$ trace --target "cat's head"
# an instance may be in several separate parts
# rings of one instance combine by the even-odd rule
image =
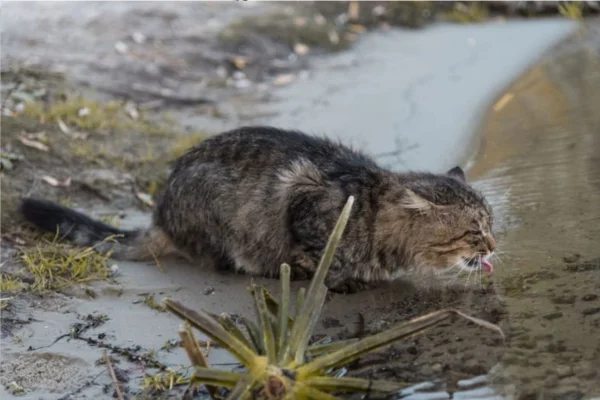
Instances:
[[[441,270],[453,267],[457,269],[483,269],[491,273],[493,269],[489,259],[496,247],[496,242],[492,232],[493,218],[492,211],[484,196],[468,185],[463,170],[459,167],[455,167],[443,175],[424,174],[415,176],[403,193],[400,206],[411,215],[412,223],[409,232],[416,240],[408,240],[414,265],[422,267],[429,267]]]

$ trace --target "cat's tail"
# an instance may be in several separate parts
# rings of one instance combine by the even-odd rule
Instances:
[[[110,253],[113,258],[120,260],[147,260],[171,253],[174,249],[170,241],[163,231],[156,227],[152,227],[146,230],[122,230],[91,218],[84,214],[58,204],[45,200],[30,198],[23,198],[20,208],[20,212],[26,220],[42,230],[57,234],[59,238],[68,240],[79,246],[92,247],[102,254]]]

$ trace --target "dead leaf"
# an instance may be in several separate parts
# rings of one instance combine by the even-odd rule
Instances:
[[[85,139],[89,136],[88,135],[87,133],[77,132],[72,132],[68,126],[61,120],[63,119],[58,118],[57,121],[59,128],[63,133],[72,138],[77,139]]]
[[[271,83],[275,86],[282,86],[287,85],[293,82],[296,78],[297,77],[293,74],[281,74],[283,75],[278,75]]]
[[[59,128],[63,133],[68,134],[70,133],[70,129],[68,127],[61,118],[57,118],[57,121]]]
[[[310,50],[310,47],[305,44],[301,43],[298,43],[294,45],[294,52],[298,55],[302,56],[307,54]]]
[[[154,202],[149,194],[141,192],[136,192],[136,197],[144,204],[150,207],[154,207]]]
[[[70,186],[71,182],[71,177],[66,178],[63,182],[51,176],[47,175],[41,177],[41,179],[45,182],[54,187],[66,187]]]
[[[348,20],[353,21],[357,21],[359,18],[359,12],[360,10],[358,1],[350,1],[349,4],[347,13],[348,17]]]
[[[47,152],[51,149],[48,146],[40,142],[35,140],[31,140],[23,136],[19,136],[18,139],[23,145],[37,149],[41,151]]]
[[[507,93],[499,99],[497,103],[493,106],[493,111],[498,112],[504,108],[514,97],[514,93],[510,92],[508,93]]]
[[[125,110],[130,117],[130,118],[134,120],[138,120],[140,117],[139,113],[135,104],[131,102],[127,102],[124,107]]]
[[[244,57],[238,56],[234,56],[230,58],[230,62],[239,70],[244,69],[249,63],[249,59]]]

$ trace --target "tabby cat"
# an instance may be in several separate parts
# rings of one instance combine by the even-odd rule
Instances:
[[[410,268],[429,268],[441,270],[456,266],[467,269],[494,269],[488,260],[496,246],[492,231],[492,211],[483,196],[467,184],[463,170],[458,166],[443,174],[415,172],[396,173],[380,167],[367,155],[331,140],[298,132],[260,126],[238,128],[206,139],[176,160],[165,189],[157,202],[151,226],[144,230],[126,231],[104,224],[78,212],[48,201],[30,198],[23,199],[21,211],[26,220],[47,231],[56,232],[79,246],[95,246],[100,253],[112,250],[114,259],[145,260],[171,253],[179,253],[192,260],[207,256],[220,268],[229,268],[255,275],[277,276],[280,265],[285,262],[291,265],[292,279],[305,279],[312,276],[336,221],[348,197],[355,196],[355,203],[343,238],[335,256],[325,284],[334,292],[353,292],[393,279]],[[117,234],[117,243],[103,240]]]

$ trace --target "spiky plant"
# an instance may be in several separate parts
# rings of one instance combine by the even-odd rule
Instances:
[[[213,396],[219,388],[230,388],[227,399],[262,399],[275,400],[308,399],[338,399],[330,393],[343,392],[393,392],[401,389],[403,385],[395,382],[339,376],[336,371],[353,360],[403,339],[422,333],[443,321],[457,315],[468,319],[480,325],[503,333],[497,326],[452,310],[437,311],[405,322],[380,333],[358,340],[308,344],[324,304],[327,292],[324,282],[331,262],[348,220],[354,199],[350,197],[340,215],[308,290],[300,289],[295,304],[295,319],[290,316],[290,267],[286,264],[281,265],[281,299],[278,303],[264,287],[257,288],[254,284],[251,289],[258,317],[258,325],[243,318],[247,334],[243,333],[231,319],[225,315],[217,316],[205,311],[194,311],[171,299],[164,299],[167,309],[185,321],[185,329],[180,332],[182,343],[195,369],[191,379],[193,383],[206,385]],[[195,327],[236,357],[245,368],[245,372],[235,372],[209,368],[190,327]]]

